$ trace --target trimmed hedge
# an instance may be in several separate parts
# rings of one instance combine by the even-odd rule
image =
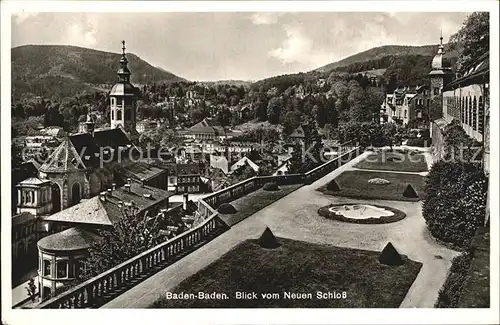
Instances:
[[[435,304],[436,308],[458,308],[458,303],[465,285],[473,256],[473,251],[467,251],[457,256],[453,259],[449,274],[438,294],[438,299]]]
[[[272,182],[268,182],[263,185],[263,190],[268,191],[276,191],[280,190],[279,186],[276,183]]]
[[[224,203],[219,206],[218,211],[219,212],[222,214],[234,214],[238,211],[234,208],[234,206],[228,203]]]
[[[394,215],[390,216],[385,216],[378,218],[356,219],[352,218],[348,218],[340,214],[331,211],[328,209],[334,206],[339,206],[348,205],[348,203],[342,204],[332,204],[322,207],[317,210],[319,215],[328,219],[351,223],[362,224],[383,224],[395,222],[399,221],[405,218],[406,214],[402,211],[391,207],[372,204],[372,206],[385,209],[394,213]]]
[[[462,247],[467,247],[474,235],[477,227],[483,224],[486,210],[486,203],[488,180],[480,166],[455,162],[447,162],[441,161],[434,164],[427,177],[423,195],[423,216],[430,232],[437,239]]]

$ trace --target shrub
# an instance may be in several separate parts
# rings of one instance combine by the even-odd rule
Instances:
[[[261,247],[269,249],[274,249],[279,247],[280,245],[271,230],[270,230],[267,226],[265,230],[259,239],[258,242]]]
[[[482,169],[478,166],[471,164],[466,164],[455,162],[437,162],[431,169],[426,179],[423,198],[423,216],[432,235],[441,240],[462,247],[467,247],[478,226],[484,223],[488,180]]]
[[[237,212],[237,211],[234,207],[234,206],[228,203],[224,203],[219,206],[218,211],[219,212],[223,214],[233,214]]]
[[[412,198],[417,198],[419,197],[415,190],[411,184],[408,184],[406,188],[403,193],[404,198],[405,197]]]
[[[338,184],[335,180],[333,180],[329,182],[326,187],[328,191],[334,191],[332,192],[340,191],[340,188]]]
[[[378,258],[379,262],[386,265],[395,266],[404,264],[404,262],[401,256],[394,247],[390,241],[384,248]]]
[[[269,183],[265,183],[263,187],[263,190],[268,191],[276,191],[280,190],[280,189],[276,183],[272,182],[267,182]]]
[[[449,274],[438,294],[438,298],[435,304],[435,307],[440,308],[449,308],[458,307],[458,303],[465,284],[472,259],[472,255],[469,251],[457,256],[453,259]]]

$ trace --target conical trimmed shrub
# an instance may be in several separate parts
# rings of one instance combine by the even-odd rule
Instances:
[[[261,247],[269,249],[274,249],[279,247],[280,245],[271,230],[270,230],[267,226],[265,230],[259,239],[258,242]]]
[[[337,192],[335,191],[340,191],[340,188],[338,184],[335,180],[330,181],[327,185],[327,189],[328,191],[332,191]]]
[[[272,182],[267,182],[269,183],[265,183],[263,187],[263,190],[268,191],[279,191],[280,189],[278,185],[276,183]]]
[[[401,256],[394,247],[390,241],[384,248],[378,258],[379,262],[386,265],[397,266],[395,265],[400,265],[404,264],[404,262]]]
[[[234,207],[234,206],[228,203],[224,203],[220,205],[218,209],[218,212],[224,214],[233,214],[237,212],[237,211]]]
[[[408,184],[404,192],[403,191],[403,196],[409,198],[417,198],[419,197],[415,190],[411,184]]]

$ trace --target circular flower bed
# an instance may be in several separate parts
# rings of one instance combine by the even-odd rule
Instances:
[[[385,179],[379,178],[373,178],[368,181],[368,183],[378,185],[386,185],[391,183],[391,182]]]
[[[402,211],[391,207],[371,204],[332,204],[322,207],[318,210],[318,214],[323,217],[334,220],[353,223],[362,224],[382,224],[396,222],[401,220],[405,218],[406,214]],[[385,215],[381,212],[381,216],[365,218],[359,218],[347,217],[337,210],[339,208],[345,208],[345,211],[349,211],[349,209],[356,210],[360,209],[361,206],[372,207],[377,209],[381,209],[386,210],[387,214],[391,215]]]

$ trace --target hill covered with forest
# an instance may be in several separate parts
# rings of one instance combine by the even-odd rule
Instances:
[[[116,72],[119,66],[120,54],[73,46],[59,45],[26,45],[11,49],[12,69],[12,91],[15,98],[19,98],[23,95],[31,94],[48,98],[53,96],[62,97],[69,97],[85,91],[105,89],[117,81]],[[132,53],[127,53],[127,57],[132,74],[131,81],[137,85],[155,82],[168,82],[183,81],[184,79],[164,70],[153,66]]]

